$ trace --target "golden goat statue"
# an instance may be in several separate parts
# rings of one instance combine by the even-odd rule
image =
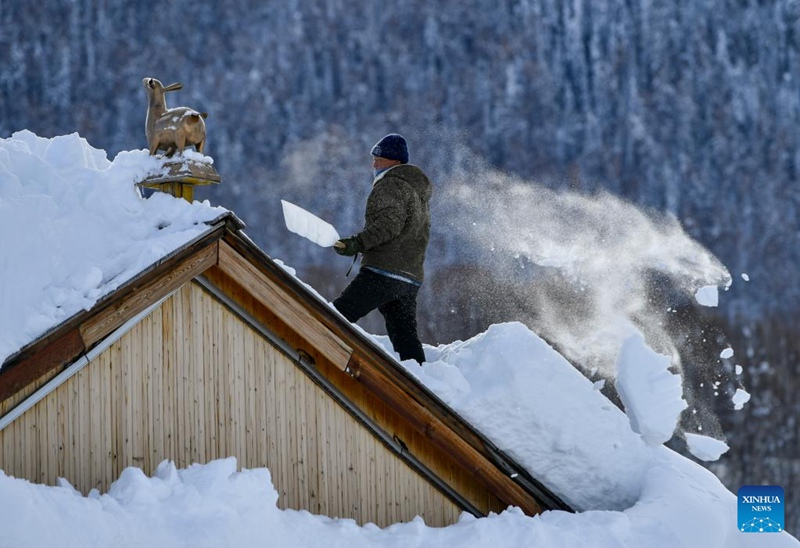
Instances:
[[[142,82],[148,97],[148,107],[146,121],[146,134],[150,156],[155,155],[159,149],[166,150],[166,157],[171,157],[177,149],[182,154],[186,146],[194,146],[202,155],[206,137],[205,119],[208,114],[199,112],[187,107],[179,107],[167,109],[164,92],[182,89],[182,84],[174,83],[165,87],[159,80],[152,78],[144,78]]]

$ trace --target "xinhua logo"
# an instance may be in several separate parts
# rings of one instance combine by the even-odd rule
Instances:
[[[738,491],[738,527],[741,532],[750,533],[777,533],[783,531],[784,521],[784,491],[782,487],[776,486],[742,486]]]

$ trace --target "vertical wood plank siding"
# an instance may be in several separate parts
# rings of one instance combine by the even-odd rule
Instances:
[[[508,507],[472,475],[464,470],[450,454],[433,444],[424,434],[413,429],[400,413],[372,394],[363,385],[341,370],[340,364],[333,363],[304,338],[305,333],[296,331],[286,324],[249,291],[242,287],[221,268],[211,267],[203,276],[220,289],[239,306],[262,324],[267,326],[291,346],[308,353],[314,360],[316,369],[333,385],[386,432],[405,445],[410,453],[483,513],[499,512]],[[389,476],[378,474],[377,478],[385,490],[391,491],[393,487]],[[377,506],[384,506],[392,502],[387,498],[375,501]],[[325,464],[320,463],[320,474],[336,473],[322,468]],[[224,246],[220,246],[220,253],[222,257]],[[377,440],[375,445],[382,446]]]
[[[51,485],[63,476],[84,493],[93,488],[105,491],[125,466],[138,466],[150,474],[163,459],[173,459],[179,467],[234,455],[242,468],[269,466],[282,508],[299,508],[331,516],[347,517],[384,526],[421,515],[429,525],[440,526],[456,522],[460,509],[377,440],[277,349],[194,283],[190,282],[70,379],[0,432],[0,467],[8,474]],[[413,432],[399,427],[396,432],[410,445],[414,445]],[[375,418],[386,422],[388,410],[373,404]],[[445,480],[458,484],[454,476],[459,470],[451,469]],[[497,506],[487,499],[481,506]],[[472,498],[487,498],[485,492]]]

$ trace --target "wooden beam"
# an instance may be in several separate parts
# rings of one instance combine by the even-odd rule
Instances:
[[[477,450],[449,428],[426,408],[411,398],[386,377],[368,360],[354,353],[351,357],[347,370],[351,376],[384,401],[409,422],[415,430],[452,456],[456,462],[504,503],[520,507],[527,515],[535,515],[541,513],[542,509],[536,499],[513,480],[504,474]]]
[[[218,243],[214,242],[178,263],[163,275],[130,292],[123,298],[110,304],[107,308],[92,316],[80,325],[80,333],[86,348],[90,348],[104,337],[125,323],[127,319],[144,310],[152,304],[217,263],[218,257]]]
[[[223,240],[219,244],[219,268],[238,283],[255,298],[262,303],[284,323],[289,326],[338,368],[344,372],[353,349],[324,324],[304,304],[284,289],[281,284],[254,265]]]
[[[0,381],[0,402],[4,401],[32,382],[38,379],[55,367],[62,367],[68,365],[82,354],[86,350],[78,329],[73,329],[62,334],[50,344],[38,352],[3,369]]]

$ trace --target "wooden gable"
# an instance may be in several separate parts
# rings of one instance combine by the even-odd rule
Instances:
[[[228,221],[83,314],[71,320],[7,362],[0,372],[0,468],[12,475],[52,485],[62,475],[84,492],[94,487],[105,491],[124,467],[134,465],[151,473],[162,459],[172,459],[179,467],[233,455],[244,468],[269,466],[282,506],[386,525],[421,515],[430,526],[452,524],[462,510],[481,516],[514,504],[531,514],[563,504],[415,381],[386,355],[250,243]]]

